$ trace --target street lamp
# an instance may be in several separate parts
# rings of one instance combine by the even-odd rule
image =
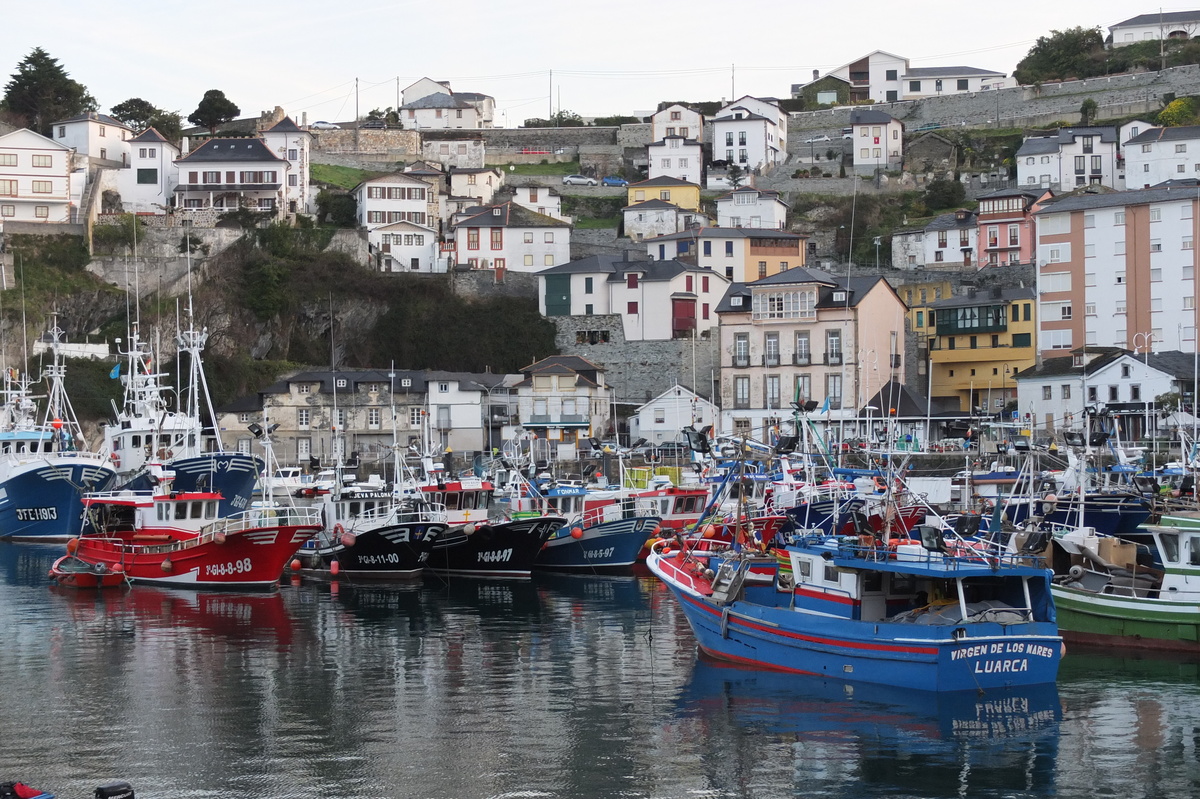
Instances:
[[[1135,333],[1133,337],[1134,349],[1134,356],[1138,355],[1140,350],[1144,347],[1144,364],[1147,368],[1148,374],[1148,357],[1152,349],[1154,341],[1154,333],[1152,332],[1145,332]],[[1151,418],[1150,411],[1150,399],[1148,393],[1144,396],[1145,414],[1145,435],[1148,439],[1150,435]],[[1143,342],[1142,345],[1137,344],[1140,338]]]

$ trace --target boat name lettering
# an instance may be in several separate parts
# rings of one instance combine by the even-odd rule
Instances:
[[[482,552],[478,553],[478,562],[487,563],[501,562],[510,561],[512,554],[512,548],[508,549]]]
[[[615,549],[614,547],[609,547],[609,548],[597,550],[585,550],[583,554],[585,558],[592,559],[602,559],[612,557]]]
[[[1038,644],[1027,644],[1023,642],[998,642],[998,643],[974,645],[953,650],[951,654],[951,661],[995,654],[1022,654],[1050,658],[1054,657],[1054,649],[1049,646]]]
[[[375,555],[359,555],[358,560],[361,564],[368,565],[392,564],[399,563],[400,559],[398,553],[383,553]]]
[[[250,572],[252,568],[251,558],[247,557],[238,560],[221,564],[213,564],[206,566],[206,574],[213,576],[220,576]]]
[[[247,498],[243,496],[235,496],[230,500],[230,504],[234,507],[244,509],[247,507]]]
[[[1019,659],[1006,659],[996,660],[976,661],[974,665],[974,673],[979,674],[986,674],[1010,672],[1024,672],[1028,671],[1028,658],[1021,658]]]
[[[21,508],[15,509],[17,521],[27,522],[32,521],[57,520],[57,507],[49,507]]]

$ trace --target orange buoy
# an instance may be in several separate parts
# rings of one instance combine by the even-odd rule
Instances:
[[[335,560],[330,563],[330,571],[331,575],[336,576],[340,573],[340,565],[338,561]]]
[[[343,546],[346,547],[352,547],[356,542],[356,538],[355,534],[347,532],[342,535],[340,539]]]
[[[221,545],[225,544],[227,539],[225,532],[219,532],[214,535],[214,542]]]
[[[68,541],[66,545],[66,549],[68,554],[75,554],[78,549],[79,545],[79,538],[73,538]]]
[[[115,573],[124,573],[124,568],[123,564],[118,562],[119,563],[115,563],[111,566],[111,570]]]
[[[583,537],[583,531],[580,527],[576,527],[572,529],[570,534],[572,538],[579,539]]]
[[[173,567],[173,563],[170,558],[166,558],[161,562],[160,566],[163,572],[168,573],[172,571]]]
[[[302,566],[300,559],[296,558],[291,561],[290,565],[291,571],[297,571],[301,570]]]

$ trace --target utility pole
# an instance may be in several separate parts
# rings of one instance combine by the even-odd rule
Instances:
[[[552,121],[554,117],[553,106],[553,72],[551,68],[549,71],[549,82],[548,105],[548,119]]]

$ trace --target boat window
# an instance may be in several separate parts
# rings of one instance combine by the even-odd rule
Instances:
[[[334,503],[334,516],[335,520],[340,520],[344,519],[344,505],[341,503]]]
[[[169,506],[165,503],[161,502],[156,504],[157,516],[157,520],[161,522],[164,521],[169,521],[170,517]]]
[[[915,577],[912,575],[898,574],[894,573],[890,575],[890,588],[892,594],[908,595],[915,593]]]
[[[132,435],[131,438],[131,446],[135,448],[141,446],[141,435]]]
[[[7,442],[6,441],[3,445],[3,452],[7,454],[11,452],[11,444]]]
[[[189,447],[195,447],[195,438],[194,434],[189,434],[187,439]]]
[[[205,519],[212,519],[216,518],[217,503],[213,501],[209,501],[205,503]]]
[[[823,580],[826,582],[837,584],[839,581],[839,574],[836,567],[831,564],[827,563],[825,564]]]
[[[123,449],[123,439],[119,438],[114,440],[112,449],[115,451],[119,451]]]
[[[1179,562],[1179,549],[1178,534],[1172,533],[1160,533],[1159,536],[1164,561],[1175,563]]]
[[[1193,536],[1188,539],[1189,547],[1189,564],[1195,566],[1200,565],[1200,536]]]
[[[447,492],[445,496],[445,505],[448,510],[459,510],[460,494],[456,492]]]
[[[359,515],[361,511],[361,503],[356,501],[349,503],[349,516],[353,518]]]
[[[370,514],[376,508],[376,503],[372,501],[363,503],[363,510],[364,514]]]
[[[866,573],[862,589],[866,592],[882,592],[883,575],[882,572],[871,571]]]
[[[22,442],[17,444],[17,452],[19,453],[23,453],[26,451],[26,447],[24,443]]]
[[[811,580],[811,572],[812,562],[805,559],[799,559],[798,564],[801,578],[806,581]]]
[[[182,520],[187,518],[187,502],[175,502],[175,511],[174,515],[176,520]]]
[[[203,512],[203,501],[193,501],[191,509],[191,519],[201,519]]]

